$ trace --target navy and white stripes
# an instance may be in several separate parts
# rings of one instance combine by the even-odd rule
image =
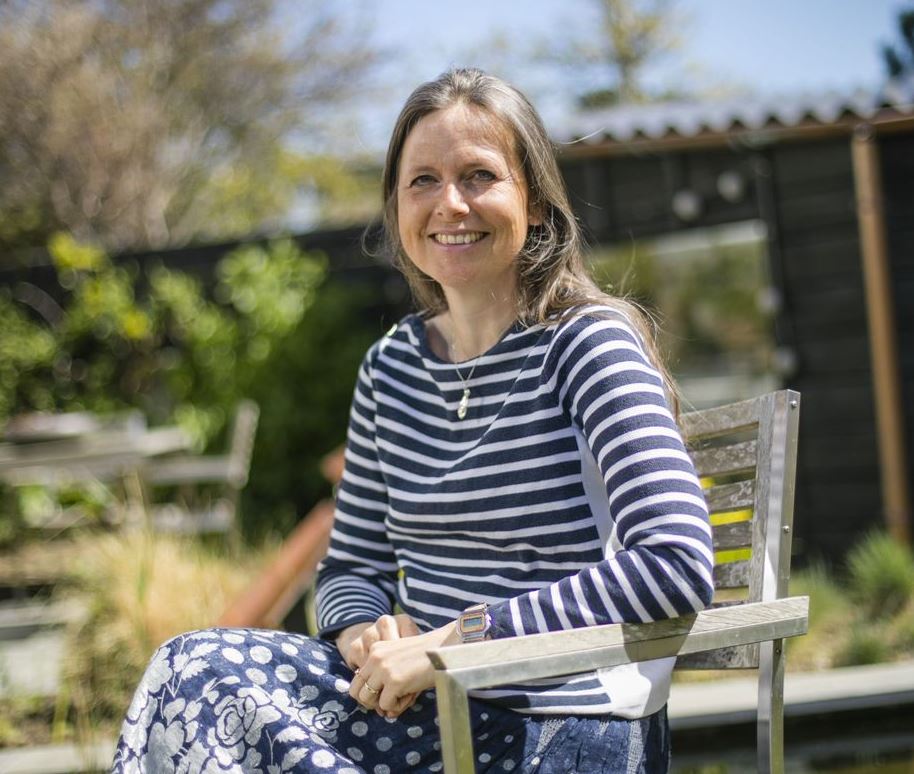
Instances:
[[[469,412],[463,421],[456,415],[464,384],[453,365],[436,357],[428,347],[423,320],[411,315],[369,351],[360,370],[351,413],[345,464],[330,549],[318,577],[318,620],[322,636],[391,611],[395,602],[423,628],[441,627],[473,603],[489,602],[494,636],[503,637],[623,621],[649,621],[699,610],[711,601],[713,558],[706,506],[696,476],[667,405],[660,376],[647,359],[630,324],[609,309],[590,308],[551,326],[515,327],[478,360],[471,381]],[[666,662],[476,692],[480,696],[526,712],[614,713],[629,717],[652,713],[665,701],[671,664]]]

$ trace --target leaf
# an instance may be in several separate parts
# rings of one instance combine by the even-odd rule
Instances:
[[[289,726],[278,734],[276,735],[275,740],[279,742],[299,741],[307,738],[308,736],[307,732],[303,729],[297,726]]]
[[[186,702],[184,698],[179,697],[167,704],[164,708],[163,713],[167,721],[170,723],[179,712],[184,709]]]
[[[181,672],[182,677],[186,679],[191,678],[201,673],[209,664],[203,659],[195,659],[188,663]]]
[[[288,771],[305,757],[309,752],[307,748],[294,748],[287,753],[283,758],[281,765],[282,771]]]
[[[183,716],[186,721],[192,721],[198,715],[202,708],[202,703],[196,700],[187,704],[186,708],[184,709]]]
[[[190,653],[190,658],[195,659],[207,655],[218,648],[217,643],[203,643],[196,646]]]

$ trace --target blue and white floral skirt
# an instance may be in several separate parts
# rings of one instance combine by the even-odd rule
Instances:
[[[163,644],[154,655],[138,687],[123,724],[112,772],[267,772],[313,772],[345,774],[389,774],[442,771],[434,692],[426,692],[400,717],[391,721],[359,706],[348,694],[351,672],[333,643],[284,632],[241,629],[213,629],[184,634]],[[538,772],[545,774],[596,772],[666,772],[669,764],[669,738],[665,710],[639,720],[586,716],[533,716],[473,700],[470,708],[478,772]]]

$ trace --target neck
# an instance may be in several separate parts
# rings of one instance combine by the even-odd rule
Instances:
[[[449,310],[443,315],[444,331],[450,350],[449,355],[456,362],[462,362],[479,356],[497,343],[516,318],[517,312],[514,302],[492,303],[490,298],[487,303],[477,305],[462,303],[449,303]]]

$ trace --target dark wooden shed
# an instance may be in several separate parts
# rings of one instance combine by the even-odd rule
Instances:
[[[778,345],[793,353],[794,366],[783,380],[803,395],[794,545],[802,556],[840,556],[868,529],[887,526],[899,538],[908,540],[911,514],[910,482],[914,479],[914,225],[914,98],[900,89],[895,94],[804,97],[723,104],[668,104],[621,107],[576,118],[557,137],[563,148],[561,163],[577,210],[595,242],[604,243],[754,219],[764,222],[770,274],[781,301],[774,328]]]

